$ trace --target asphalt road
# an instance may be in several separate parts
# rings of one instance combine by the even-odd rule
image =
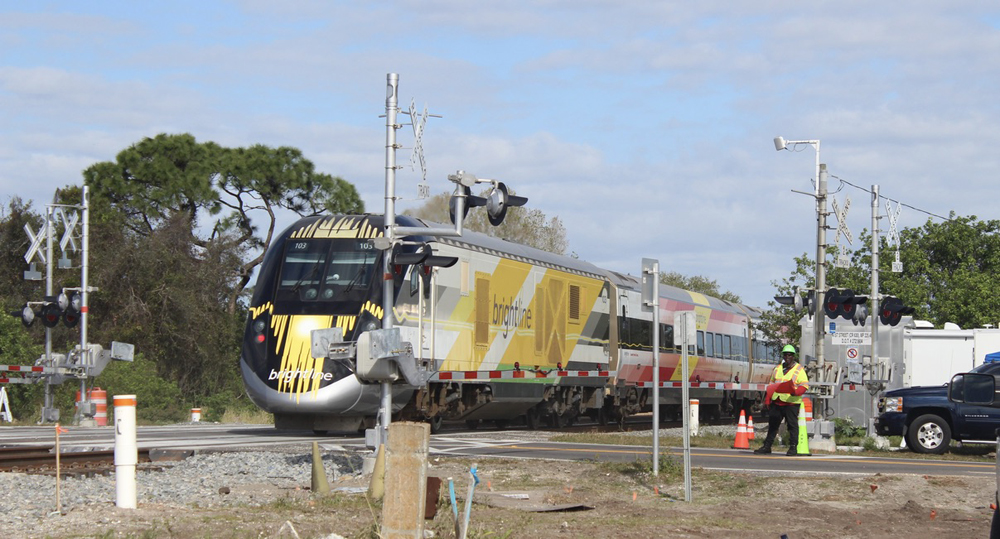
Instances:
[[[969,476],[995,474],[995,463],[908,458],[905,453],[889,457],[865,457],[845,453],[790,457],[781,453],[758,455],[746,450],[691,448],[692,467],[718,470],[751,471],[770,474],[793,473],[816,475],[845,475],[900,474]],[[531,458],[570,460],[626,461],[651,458],[651,447],[562,443],[546,441],[543,432],[511,430],[499,431],[448,432],[431,436],[431,453],[440,456]],[[187,424],[138,428],[138,446],[143,449],[190,449],[198,451],[230,451],[271,446],[308,445],[317,440],[324,450],[365,451],[363,436],[319,436],[309,432],[279,432],[268,426],[227,425],[193,423]],[[110,427],[71,427],[59,437],[61,452],[114,449],[115,430]],[[0,427],[0,446],[51,445],[55,443],[55,428],[51,426]],[[673,455],[680,462],[684,453],[680,448],[662,447],[660,451]]]

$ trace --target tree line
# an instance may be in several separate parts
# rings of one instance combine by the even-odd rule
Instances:
[[[996,291],[1000,285],[1000,220],[981,221],[975,216],[958,216],[952,211],[948,219],[937,222],[930,218],[920,227],[901,229],[898,247],[890,245],[886,237],[878,237],[879,294],[899,297],[906,305],[915,307],[914,318],[928,321],[940,328],[949,321],[963,328],[1000,327],[1000,295]],[[828,263],[826,281],[828,288],[852,289],[857,295],[870,295],[872,267],[871,232],[867,229],[860,233],[857,250],[843,249],[851,262],[849,268],[838,268]],[[772,341],[798,343],[801,335],[798,321],[802,315],[795,313],[792,307],[770,301],[764,315],[764,330]],[[795,267],[789,276],[772,281],[776,296],[790,296],[796,286],[805,289],[815,286],[815,260],[804,254],[794,259]],[[869,297],[869,318],[878,316],[878,303]],[[902,271],[897,273],[891,270],[898,250]],[[837,248],[832,248],[829,256],[834,259],[839,254]]]

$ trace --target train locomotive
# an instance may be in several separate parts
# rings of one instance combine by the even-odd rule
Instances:
[[[521,419],[530,427],[567,425],[586,415],[603,423],[646,411],[652,408],[652,314],[641,309],[641,283],[633,276],[605,270],[584,261],[547,252],[469,231],[458,237],[408,237],[407,250],[421,244],[453,265],[393,264],[391,273],[383,275],[384,257],[395,253],[375,247],[385,228],[382,215],[303,217],[278,236],[264,257],[249,309],[240,363],[245,388],[253,403],[274,415],[276,428],[346,432],[371,426],[380,408],[380,385],[357,377],[355,358],[312,357],[311,330],[340,327],[345,341],[357,341],[365,333],[382,327],[383,317],[389,316],[421,366],[434,373],[424,385],[392,384],[393,417],[429,421],[435,432],[444,420],[464,420],[471,428],[486,420],[500,427]],[[690,397],[699,399],[703,413],[713,416],[758,404],[776,357],[755,331],[756,309],[664,285],[660,287],[660,402],[664,417],[677,416],[681,408],[681,350],[673,335],[674,312],[695,311],[698,343],[689,353]],[[384,279],[392,278],[393,312],[383,312]],[[408,227],[432,227],[436,224],[400,215],[396,221]]]

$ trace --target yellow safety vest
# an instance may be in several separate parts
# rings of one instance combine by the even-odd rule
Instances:
[[[783,364],[778,364],[773,371],[771,378],[771,382],[783,382],[791,380],[795,385],[805,385],[808,390],[808,378],[801,364],[797,363],[785,374]],[[772,400],[778,400],[790,404],[801,404],[802,400],[802,396],[798,396],[788,393],[783,393],[775,392],[772,396]]]

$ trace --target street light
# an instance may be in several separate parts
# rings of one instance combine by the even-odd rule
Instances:
[[[774,137],[774,143],[776,151],[789,150],[788,145],[793,147],[805,144],[812,145],[816,151],[816,165],[815,188],[814,192],[818,197],[819,191],[820,150],[820,140],[805,140],[789,141],[780,136]]]
[[[816,170],[814,196],[816,201],[817,223],[817,249],[815,279],[815,296],[817,305],[823,305],[826,284],[825,273],[826,241],[825,226],[826,200],[826,187],[825,166],[820,165],[820,140],[801,140],[789,141],[778,135],[773,141],[777,152],[801,145],[812,145],[816,151]],[[814,351],[817,365],[819,369],[819,377],[823,377],[825,373],[824,340],[824,332],[825,318],[823,309],[817,307],[814,322]],[[822,382],[826,380],[816,380]]]

